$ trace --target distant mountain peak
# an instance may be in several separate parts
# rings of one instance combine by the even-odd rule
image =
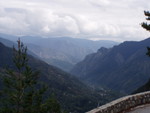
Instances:
[[[46,96],[51,94],[55,94],[61,105],[65,111],[76,113],[83,113],[97,106],[97,100],[100,100],[102,105],[103,104],[109,101],[111,97],[112,100],[114,97],[111,93],[110,91],[104,90],[96,91],[92,89],[88,86],[83,83],[75,77],[74,77],[68,73],[65,72],[60,69],[59,69],[44,62],[29,55],[28,57],[29,61],[28,63],[31,67],[31,68],[35,70],[39,70],[40,72],[39,78],[40,82],[45,83],[48,87],[49,88],[47,94],[46,92]],[[7,65],[11,68],[15,70],[15,66],[14,68],[12,57],[13,57],[13,49],[5,46],[5,45],[0,42],[0,74],[2,74],[1,71],[2,68]],[[0,89],[2,86],[1,80],[0,79]]]
[[[120,44],[109,49],[105,48],[101,48],[95,53],[89,55],[82,61],[75,65],[71,72],[75,75],[79,77],[87,83],[94,86],[98,87],[102,85],[111,89],[116,90],[121,92],[130,93],[147,81],[148,78],[150,78],[150,57],[149,59],[147,55],[146,57],[146,47],[150,45],[150,37],[146,39],[141,41],[127,41]]]
[[[100,47],[102,48],[98,49],[98,52],[104,53],[109,49],[105,47]]]

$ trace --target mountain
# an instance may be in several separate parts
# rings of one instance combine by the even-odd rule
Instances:
[[[104,86],[114,90],[119,91],[123,93],[130,93],[142,85],[147,82],[147,81],[150,77],[150,59],[146,54],[147,50],[146,47],[150,45],[150,38],[147,39],[142,41],[137,42],[133,41],[127,41],[120,44],[109,49],[105,48],[101,48],[95,53],[88,55],[84,60],[77,64],[75,66],[72,70],[71,73],[78,77],[82,80],[91,85],[93,85],[96,87]]]
[[[87,54],[95,52],[99,48],[103,46],[107,47],[111,47],[118,43],[111,41],[93,41],[89,40],[72,38],[66,37],[52,38],[54,37],[47,38],[33,37],[29,36],[25,36],[20,38],[26,43],[30,50],[40,57],[45,61],[50,64],[54,65],[66,71],[69,71],[75,64],[84,59],[84,58]],[[37,50],[37,45],[39,49]]]
[[[149,78],[148,82],[147,82],[143,85],[136,89],[132,94],[141,93],[141,92],[150,91],[150,80]]]
[[[1,37],[0,38],[0,42],[4,44],[6,46],[11,48],[14,47],[12,46],[17,47],[17,44],[15,40],[15,42],[5,39]],[[39,57],[29,50],[28,49],[28,54],[29,54],[37,58],[41,58]]]
[[[109,101],[115,97],[117,96],[110,91],[111,90],[106,90],[102,89],[98,91],[92,89],[84,84],[74,77],[67,73],[53,66],[49,65],[43,61],[40,60],[33,57],[29,55],[29,64],[33,69],[34,70],[39,70],[40,72],[40,76],[39,80],[47,84],[49,88],[50,89],[48,93],[54,93],[59,101],[62,107],[69,112],[76,113],[82,113],[91,109],[92,109],[97,106],[98,103],[103,104]],[[7,65],[8,66],[13,69],[14,69],[14,67],[12,59],[13,52],[11,48],[6,47],[4,44],[0,43],[0,69],[1,69]],[[0,74],[1,72],[3,70],[0,70]]]
[[[28,46],[28,49],[45,61],[49,64],[56,66],[66,71],[67,71],[71,70],[74,65],[80,61],[84,59],[85,56],[89,54],[97,51],[97,49],[103,46],[106,47],[111,47],[119,43],[111,41],[103,41],[105,40],[98,41],[94,41],[83,39],[72,38],[66,37],[52,37],[46,38],[31,36],[20,36],[21,40]],[[1,37],[11,40],[16,41],[17,38],[11,38],[11,36],[9,35],[4,34],[0,34]]]
[[[14,46],[16,46],[16,43],[12,41],[5,39],[1,37],[0,38],[0,42],[4,44],[6,46],[12,48]]]

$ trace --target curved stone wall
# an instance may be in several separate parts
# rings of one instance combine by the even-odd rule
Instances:
[[[133,95],[131,95],[124,97],[121,98],[111,102],[107,104],[94,109],[86,113],[123,113],[123,112],[135,107],[137,107],[137,106],[146,104],[150,103],[150,91],[147,92],[141,93],[140,93]]]

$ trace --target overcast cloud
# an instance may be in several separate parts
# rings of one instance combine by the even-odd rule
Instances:
[[[141,22],[145,21],[145,17],[143,13],[144,10],[150,10],[150,0],[0,0],[0,32],[9,34],[18,35],[33,35],[46,37],[55,36],[55,37],[66,36],[78,38],[84,38],[96,40],[100,39],[107,40],[123,41],[126,40],[141,40],[147,38],[150,34],[150,33],[141,28],[140,25]]]

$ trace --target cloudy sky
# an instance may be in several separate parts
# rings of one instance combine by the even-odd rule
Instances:
[[[16,35],[30,35],[46,37],[56,37],[67,36],[77,38],[83,38],[95,40],[102,40],[100,39],[107,40],[122,41],[129,40],[141,40],[146,38],[150,36],[150,33],[146,31],[140,27],[140,23],[146,21],[143,12],[145,10],[150,10],[150,0],[0,0],[0,33],[4,33]]]

